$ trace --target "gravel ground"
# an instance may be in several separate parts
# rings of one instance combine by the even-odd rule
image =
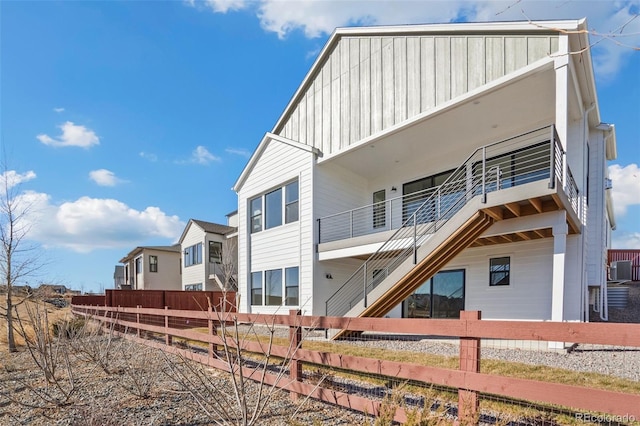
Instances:
[[[178,425],[183,426],[212,425],[219,416],[208,416],[191,394],[185,391],[185,381],[172,379],[169,364],[193,378],[196,371],[202,377],[206,376],[209,380],[205,383],[191,382],[190,388],[195,389],[203,402],[219,399],[228,410],[233,410],[233,389],[228,378],[224,373],[172,356],[165,356],[159,351],[119,339],[114,342],[116,348],[110,361],[108,374],[93,362],[87,362],[86,354],[72,353],[70,359],[75,385],[70,384],[69,377],[61,362],[57,375],[60,388],[53,385],[46,386],[42,373],[36,369],[28,352],[9,354],[3,353],[0,363],[0,425],[31,425],[35,426],[64,425],[74,426],[157,425]],[[339,408],[313,400],[295,403],[291,401],[288,393],[277,391],[268,397],[268,406],[257,425],[362,425],[370,423],[370,419],[359,413]],[[247,393],[254,398],[259,388],[250,382]],[[69,399],[65,398],[62,391],[67,391],[74,389]],[[191,363],[192,368],[185,368],[184,362]],[[124,368],[125,364],[134,368]]]

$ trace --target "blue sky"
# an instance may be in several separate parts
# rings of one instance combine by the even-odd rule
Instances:
[[[640,46],[640,0],[628,1],[403,1],[276,1],[212,0],[208,1],[0,2],[0,154],[17,193],[37,207],[30,236],[41,248],[47,267],[30,283],[55,282],[89,292],[111,287],[114,264],[136,246],[174,243],[190,217],[225,224],[225,215],[237,208],[235,193],[230,189],[265,132],[270,131],[335,26],[466,21],[587,18],[591,29],[601,118],[616,125],[619,158],[610,164],[618,226],[614,234],[614,247],[640,247],[640,53],[631,47]],[[623,35],[602,38],[598,35],[622,28]]]

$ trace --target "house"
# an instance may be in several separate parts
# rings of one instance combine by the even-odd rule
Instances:
[[[208,291],[235,290],[236,286],[237,254],[237,227],[191,219],[186,226],[179,240],[183,260],[182,290],[200,291],[204,290]],[[227,223],[233,223],[236,219],[236,212],[227,215]]]
[[[585,19],[556,21],[386,26],[336,29],[271,131],[266,133],[233,187],[238,195],[238,268],[240,311],[256,313],[284,312],[295,307],[310,315],[457,318],[461,309],[481,310],[484,319],[579,321],[588,319],[589,288],[606,287],[606,253],[613,221],[610,192],[605,187],[608,160],[616,158],[615,126],[601,122]]]
[[[176,244],[169,246],[138,246],[131,251],[119,261],[123,264],[124,273],[123,284],[116,288],[122,289],[145,290],[181,290],[180,246]]]
[[[114,283],[114,287],[113,288],[117,289],[121,289],[124,284],[125,286],[125,281],[124,266],[122,265],[115,265],[113,276]]]

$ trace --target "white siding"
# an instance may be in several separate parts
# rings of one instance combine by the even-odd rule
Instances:
[[[589,149],[589,203],[587,209],[587,226],[585,230],[585,237],[587,241],[587,284],[592,285],[602,284],[606,276],[605,266],[606,262],[607,236],[607,218],[604,185],[606,174],[605,145],[601,131],[594,131],[590,138]]]
[[[276,133],[315,147],[327,154],[334,153],[360,140],[465,93],[547,56],[558,49],[557,36],[541,35],[513,35],[489,36],[475,35],[413,35],[367,37],[343,36],[335,46],[329,57],[303,91]]]
[[[240,310],[244,312],[251,310],[249,297],[250,275],[253,272],[299,266],[300,270],[300,304],[303,306],[312,304],[313,260],[315,255],[313,231],[315,227],[313,217],[313,201],[312,194],[314,154],[277,141],[270,141],[239,192],[238,273],[240,300]],[[249,229],[248,204],[251,199],[278,188],[296,179],[299,183],[299,221],[250,234]],[[262,306],[253,308],[253,312],[267,313],[276,311],[282,313],[294,307],[283,306],[279,307]]]
[[[205,255],[206,251],[205,246],[205,232],[198,226],[192,223],[181,244],[182,279],[182,288],[184,289],[186,285],[198,284],[199,283],[203,285],[204,290],[206,286]],[[185,267],[184,264],[184,252],[186,248],[196,244],[201,242],[203,246],[202,256],[203,256],[202,263]]]

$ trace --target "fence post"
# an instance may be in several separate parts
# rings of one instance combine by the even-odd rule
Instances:
[[[165,306],[164,326],[165,328],[165,345],[170,346],[172,345],[172,337],[169,333],[169,323],[168,306]]]
[[[302,363],[297,360],[297,350],[301,347],[302,335],[302,328],[297,317],[301,315],[301,310],[293,309],[289,311],[289,315],[290,325],[289,329],[290,347],[291,353],[289,354],[290,358],[290,362],[289,369],[291,382],[301,382],[303,377],[302,372]],[[290,396],[293,401],[298,400],[299,394],[294,390],[290,392]]]
[[[210,337],[217,334],[217,330],[214,324],[213,315],[213,308],[209,304],[208,311],[208,333]],[[217,351],[217,345],[210,342],[208,346],[208,355],[210,359],[213,359]]]
[[[480,372],[480,338],[460,337],[460,343],[459,362],[461,371],[466,372]],[[478,392],[464,389],[458,389],[459,398],[458,405],[458,419],[460,425],[476,425],[478,421],[479,403]],[[481,311],[460,311],[460,320],[481,320]]]
[[[140,311],[140,305],[136,305],[136,334],[137,338],[141,338],[140,321],[140,314],[139,309]]]

